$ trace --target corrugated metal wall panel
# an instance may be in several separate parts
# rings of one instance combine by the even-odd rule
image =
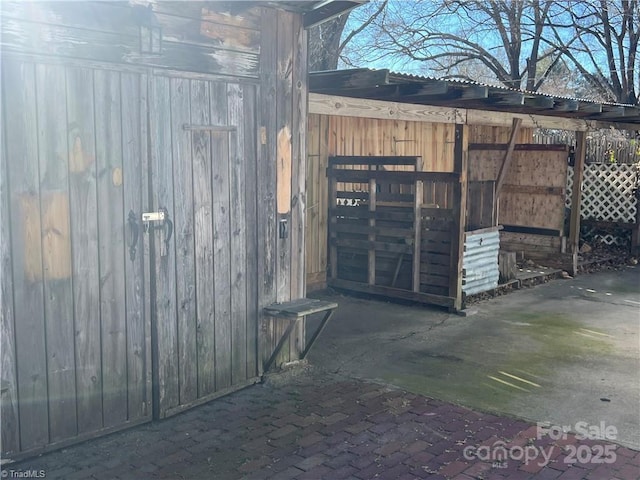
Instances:
[[[475,294],[487,291],[496,288],[498,284],[499,273],[498,264],[498,256],[500,244],[498,228],[493,231],[482,230],[477,233],[469,232],[465,233],[465,249],[463,259],[463,292],[467,295]]]

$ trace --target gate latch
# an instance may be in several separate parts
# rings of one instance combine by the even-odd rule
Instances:
[[[145,226],[145,229],[148,230],[149,224],[151,222],[163,222],[165,219],[165,211],[158,211],[156,212],[150,212],[142,213],[142,221]]]
[[[160,240],[160,256],[164,257],[168,255],[168,246],[173,233],[173,223],[170,218],[166,208],[161,208],[159,211],[142,213],[142,220],[145,233],[147,233],[152,230],[160,230],[161,237]]]

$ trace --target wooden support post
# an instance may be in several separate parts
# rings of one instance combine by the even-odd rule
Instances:
[[[500,192],[503,185],[512,160],[516,142],[517,135],[522,123],[522,118],[513,118],[511,134],[507,149],[500,168],[496,182],[495,191],[496,198],[499,197]]]
[[[454,298],[454,304],[451,309],[457,311],[462,308],[463,304],[462,282],[465,226],[467,195],[467,168],[468,146],[468,126],[456,123],[455,130],[454,159],[454,172],[459,174],[459,182],[454,185],[453,200],[452,208],[454,217],[453,224],[450,271],[449,278],[449,296]]]
[[[579,248],[580,219],[581,209],[581,195],[584,172],[586,149],[586,133],[579,130],[576,134],[576,146],[575,153],[574,176],[572,191],[572,197],[570,223],[569,243],[572,256],[572,269],[571,274],[575,276],[577,273],[577,264]]]
[[[337,238],[336,229],[337,221],[335,213],[331,213],[337,205],[337,178],[333,175],[329,175],[328,183],[329,187],[329,193],[328,193],[330,217],[328,233],[329,237],[329,255],[330,277],[335,280],[337,277],[337,264],[338,260],[337,247],[334,240]],[[332,169],[331,165],[328,169]]]
[[[420,289],[421,259],[421,241],[422,219],[422,206],[424,202],[424,182],[420,180],[416,180],[415,187],[414,210],[414,247],[412,273],[412,288],[414,292],[419,293]],[[424,171],[424,162],[422,157],[416,157],[416,171]]]
[[[414,292],[420,292],[421,257],[421,229],[422,217],[423,189],[423,181],[417,180],[415,184],[414,215],[414,229],[413,272],[412,286]]]
[[[635,221],[635,225],[633,226],[631,244],[631,253],[638,253],[640,249],[640,188],[635,192],[636,210]]]
[[[376,239],[375,233],[370,233],[368,237],[371,246],[368,251],[368,285],[375,285],[376,279],[376,256],[374,243]],[[376,208],[376,197],[377,183],[375,178],[369,179],[369,211],[375,214]],[[373,228],[377,224],[373,214],[369,220],[369,226]]]

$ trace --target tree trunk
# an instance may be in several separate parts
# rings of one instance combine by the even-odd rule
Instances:
[[[337,69],[340,53],[340,40],[348,18],[348,14],[346,14],[312,28],[309,30],[309,72]]]

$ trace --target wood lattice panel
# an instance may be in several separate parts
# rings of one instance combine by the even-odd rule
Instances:
[[[638,181],[638,169],[637,165],[617,164],[593,164],[584,166],[585,168],[581,199],[581,218],[603,221],[634,223],[636,214],[636,202],[633,191]],[[565,204],[567,208],[571,208],[571,192],[573,184],[573,167],[569,167],[567,179],[567,192]]]

